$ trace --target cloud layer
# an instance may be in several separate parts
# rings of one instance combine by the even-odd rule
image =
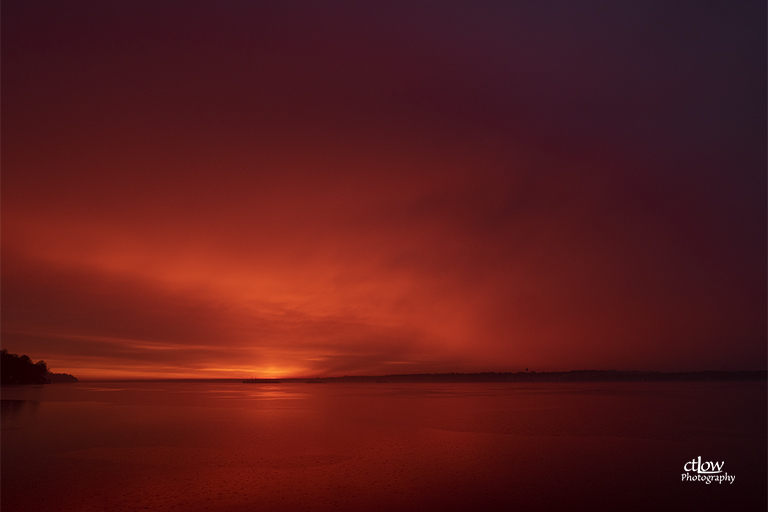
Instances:
[[[765,368],[766,289],[764,31],[748,7],[690,12],[675,4],[586,4],[585,12],[463,3],[432,8],[359,1],[338,10],[311,2],[286,2],[270,8],[248,2],[163,4],[136,2],[93,6],[75,2],[52,12],[13,2],[4,9],[2,231],[3,348],[46,360],[52,368],[85,377],[295,376],[453,371],[597,368],[679,370]],[[674,23],[682,14],[698,23]]]

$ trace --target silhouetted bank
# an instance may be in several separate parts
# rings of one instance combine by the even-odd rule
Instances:
[[[264,378],[252,378],[250,379],[245,379],[244,378],[243,383],[278,383],[282,382],[278,379]]]
[[[578,370],[566,372],[516,372],[451,373],[441,374],[408,374],[377,376],[352,376],[316,378],[304,382],[319,383],[343,382],[380,383],[402,383],[431,382],[444,383],[455,382],[459,383],[474,382],[673,382],[696,381],[759,381],[768,379],[768,371],[714,371],[666,373],[662,372],[595,370]],[[289,382],[295,379],[282,379]]]
[[[5,348],[0,351],[0,384],[5,385],[36,384],[64,383],[71,382],[78,382],[78,379],[69,374],[59,374],[51,373],[43,359],[35,363],[26,355],[9,354]]]

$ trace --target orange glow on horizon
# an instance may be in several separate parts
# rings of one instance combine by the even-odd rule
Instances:
[[[745,370],[766,368],[766,259],[764,86],[753,78],[764,68],[763,54],[746,54],[730,35],[660,43],[617,20],[634,37],[609,45],[621,31],[603,25],[541,32],[505,10],[457,3],[435,18],[399,5],[384,17],[354,8],[342,16],[318,7],[316,16],[247,2],[176,13],[171,6],[147,5],[147,27],[121,2],[98,12],[83,4],[81,26],[20,4],[4,12],[2,199],[2,347],[83,379],[269,375],[277,377],[436,372],[601,369],[634,370]],[[665,60],[652,52],[673,45]]]

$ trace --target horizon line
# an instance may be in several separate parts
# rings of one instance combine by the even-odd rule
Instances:
[[[387,374],[349,374],[334,376],[255,377],[157,377],[145,378],[141,377],[97,378],[78,379],[79,382],[154,382],[185,381],[232,381],[257,380],[289,382],[306,381],[329,381],[345,379],[397,379],[420,378],[472,378],[513,377],[532,380],[540,378],[563,376],[576,376],[587,377],[600,375],[604,377],[693,377],[697,376],[722,377],[732,376],[753,377],[749,380],[768,380],[768,370],[707,370],[685,371],[629,370],[607,370],[581,369],[577,370],[539,372],[535,371],[501,372],[492,371],[470,372],[447,372]]]

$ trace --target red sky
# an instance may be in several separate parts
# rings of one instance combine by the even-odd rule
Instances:
[[[169,1],[55,2],[3,1],[2,40],[2,347],[82,378],[310,376],[428,372],[599,369],[654,370],[745,370],[766,368],[766,90],[765,3],[601,2],[332,2]]]

